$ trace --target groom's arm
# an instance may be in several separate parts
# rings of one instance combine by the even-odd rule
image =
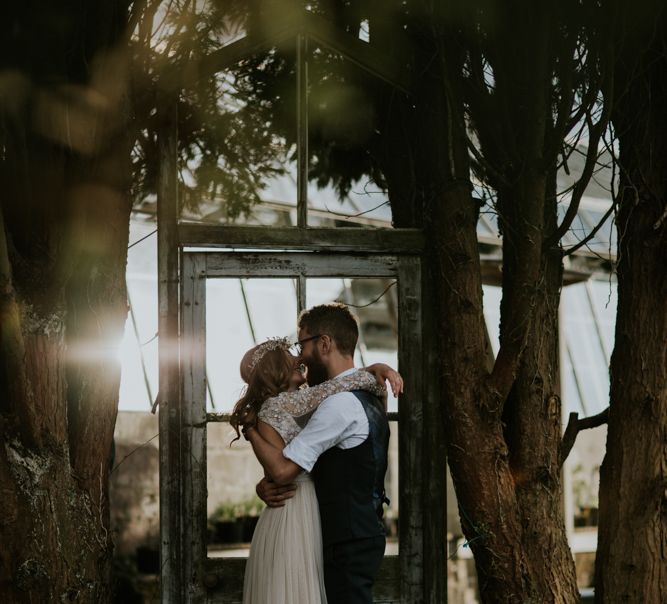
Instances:
[[[302,470],[300,466],[283,456],[282,450],[272,444],[263,438],[254,426],[243,429],[245,437],[251,444],[256,456],[273,482],[279,485],[286,485],[292,483]]]
[[[314,413],[303,430],[282,450],[263,439],[256,429],[248,427],[244,431],[247,440],[251,442],[255,454],[267,473],[275,483],[283,485],[292,482],[302,470],[311,471],[320,455],[329,449],[345,441],[351,446],[360,444],[366,440],[369,428],[367,418],[361,404],[355,396],[348,392],[333,394],[323,401]]]

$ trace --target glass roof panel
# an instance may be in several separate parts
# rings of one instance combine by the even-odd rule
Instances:
[[[563,288],[561,303],[563,307],[562,317],[564,334],[579,391],[582,398],[581,403],[586,413],[592,415],[600,412],[609,404],[609,363],[608,350],[605,343],[613,330],[613,325],[599,320],[597,315],[599,311],[597,300],[588,295],[586,282]]]

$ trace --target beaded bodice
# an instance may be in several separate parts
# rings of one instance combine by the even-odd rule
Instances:
[[[370,373],[363,370],[359,370],[354,373],[327,381],[315,386],[295,391],[282,393],[265,401],[257,415],[260,420],[272,426],[281,436],[287,445],[303,428],[312,414],[322,401],[334,394],[356,390],[364,390],[381,397],[386,393]]]

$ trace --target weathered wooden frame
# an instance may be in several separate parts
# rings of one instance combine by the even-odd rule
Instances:
[[[410,481],[403,480],[404,473],[399,471],[400,509],[401,525],[410,528],[399,533],[399,556],[386,556],[376,589],[376,602],[412,602],[422,600],[425,552],[423,499],[423,485],[429,484],[428,478],[413,480],[423,458],[424,440],[414,435],[424,433],[425,369],[422,336],[423,327],[421,307],[421,262],[419,256],[361,255],[299,252],[182,252],[181,257],[181,285],[180,348],[182,386],[180,459],[181,463],[181,505],[185,520],[181,525],[182,558],[181,567],[183,602],[240,602],[242,593],[244,559],[208,559],[206,552],[206,325],[206,280],[212,278],[237,278],[251,275],[258,278],[379,277],[397,278],[398,284],[399,316],[399,368],[407,376],[406,389],[399,402],[399,468],[409,468]]]

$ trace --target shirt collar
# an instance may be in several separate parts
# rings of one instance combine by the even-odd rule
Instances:
[[[336,379],[344,377],[353,373],[357,371],[357,369],[358,368],[354,367],[341,372],[332,379]]]

